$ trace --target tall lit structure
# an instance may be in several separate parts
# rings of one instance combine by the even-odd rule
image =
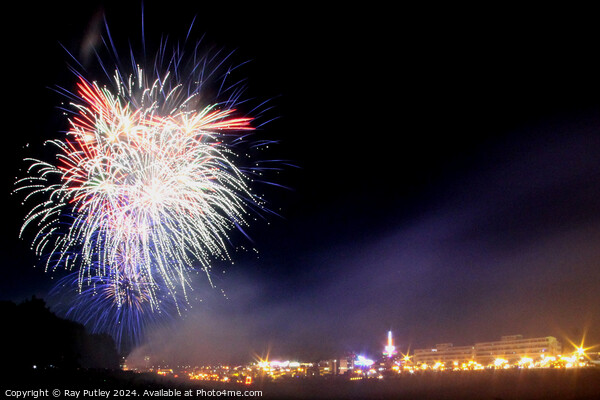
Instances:
[[[393,344],[392,334],[392,330],[388,331],[388,337],[387,344],[384,348],[384,350],[383,355],[388,357],[390,358],[397,354],[397,352],[396,348]]]

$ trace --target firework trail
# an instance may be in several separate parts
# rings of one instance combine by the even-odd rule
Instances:
[[[211,261],[217,258],[228,259],[229,232],[246,226],[249,210],[262,207],[263,201],[251,192],[250,182],[257,169],[238,167],[238,148],[253,129],[254,118],[237,112],[243,88],[237,84],[225,85],[230,69],[226,71],[217,95],[225,95],[225,100],[208,102],[204,83],[211,79],[223,60],[210,73],[207,66],[218,57],[199,57],[197,44],[189,60],[177,46],[171,57],[166,57],[166,43],[159,50],[151,66],[143,70],[131,56],[132,71],[128,75],[123,69],[114,50],[115,67],[108,86],[89,81],[79,71],[75,93],[61,90],[71,101],[69,128],[64,137],[48,141],[55,151],[56,159],[51,162],[28,158],[28,176],[17,181],[17,192],[26,192],[24,204],[31,204],[19,235],[30,229],[36,231],[32,246],[38,256],[45,257],[45,270],[63,269],[74,272],[61,281],[57,288],[76,288],[79,295],[70,306],[71,313],[88,322],[91,307],[102,310],[93,325],[128,324],[134,331],[141,329],[140,315],[158,313],[168,304],[169,312],[180,312],[191,288],[190,273],[201,270],[210,278]],[[124,329],[118,329],[115,335],[119,340]],[[115,49],[109,32],[109,48]],[[101,62],[103,71],[110,70]]]

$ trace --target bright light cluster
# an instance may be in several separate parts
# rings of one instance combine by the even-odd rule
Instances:
[[[586,355],[581,349],[577,349],[572,355],[542,356],[534,360],[533,358],[525,356],[511,363],[506,358],[496,358],[486,366],[473,360],[466,362],[437,362],[430,364],[424,362],[415,364],[404,359],[395,365],[394,371],[401,372],[414,372],[418,370],[448,371],[468,371],[490,369],[508,369],[517,368],[521,369],[542,368],[570,368],[585,367],[589,365],[589,360],[586,359]]]
[[[290,377],[306,377],[308,373],[313,367],[313,363],[302,363],[295,361],[278,361],[260,360],[247,366],[228,366],[220,365],[215,367],[213,366],[197,367],[192,371],[187,373],[188,377],[193,380],[228,382],[234,382],[247,384],[251,384],[255,378],[263,378],[276,379]]]

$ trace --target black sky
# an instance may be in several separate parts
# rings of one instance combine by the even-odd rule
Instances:
[[[292,190],[264,189],[273,209],[282,214],[248,229],[260,257],[251,252],[233,254],[235,265],[217,265],[219,288],[226,290],[227,298],[199,288],[203,303],[165,330],[151,333],[153,351],[162,357],[206,359],[243,357],[270,349],[275,356],[318,357],[345,350],[377,352],[388,329],[393,329],[401,350],[451,341],[458,345],[514,334],[579,339],[586,332],[590,344],[600,343],[599,297],[600,269],[600,87],[597,48],[600,32],[588,10],[540,9],[394,9],[358,6],[338,8],[306,3],[278,8],[173,1],[145,3],[146,43],[155,43],[166,33],[174,42],[184,37],[195,15],[192,36],[216,47],[235,51],[235,61],[252,61],[239,70],[248,80],[248,96],[271,100],[278,118],[260,133],[281,143],[270,150],[269,156],[292,161],[298,168],[287,168],[275,178]],[[123,43],[140,40],[140,4],[60,2],[36,8],[18,4],[9,14],[17,26],[4,29],[4,92],[7,99],[3,185],[8,205],[2,244],[1,297],[16,300],[46,293],[51,277],[31,265],[35,262],[26,242],[17,240],[20,219],[26,211],[10,192],[22,158],[66,126],[56,107],[62,99],[49,88],[74,84],[62,45],[76,55],[84,48],[86,35],[94,31],[95,15],[104,10],[113,36]]]

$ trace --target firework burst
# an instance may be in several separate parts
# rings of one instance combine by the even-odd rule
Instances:
[[[33,229],[36,233],[31,245],[38,256],[45,257],[45,269],[53,271],[60,268],[76,272],[76,280],[71,275],[58,286],[72,288],[75,281],[82,305],[69,307],[76,316],[88,308],[87,299],[107,310],[103,315],[118,319],[124,316],[139,325],[137,314],[160,312],[162,299],[169,297],[174,308],[180,313],[180,302],[187,302],[191,271],[203,270],[210,280],[210,262],[216,258],[228,259],[229,232],[247,225],[248,210],[262,203],[251,191],[249,183],[254,170],[237,167],[238,154],[236,148],[253,128],[253,118],[236,111],[242,89],[236,85],[224,86],[225,77],[218,93],[229,93],[224,101],[207,102],[202,83],[212,76],[206,72],[207,59],[194,55],[188,74],[180,69],[185,56],[177,50],[163,68],[164,48],[161,48],[149,75],[132,60],[136,68],[129,75],[117,67],[108,86],[89,81],[79,72],[75,93],[62,92],[71,98],[69,128],[64,137],[48,141],[57,156],[52,162],[29,158],[28,176],[17,181],[17,192],[26,192],[24,204],[31,204],[20,233]]]

